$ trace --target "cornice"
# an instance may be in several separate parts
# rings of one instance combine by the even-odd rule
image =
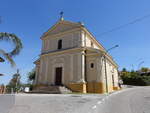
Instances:
[[[104,49],[105,52],[106,50],[102,45],[101,43],[100,45],[100,42],[96,40],[96,39],[88,29],[84,27],[81,27],[82,30],[87,33],[90,37],[100,48]]]
[[[69,21],[63,20],[56,22],[56,24],[55,24],[50,28],[47,30],[48,31],[44,33],[41,37],[42,41],[44,37],[45,38],[47,35],[51,36],[49,35],[54,35],[52,34],[48,34],[48,33],[57,27],[58,23],[59,24],[67,25],[74,26],[77,28],[81,28],[79,27],[84,26],[82,24]],[[71,28],[74,29],[75,29],[75,28]],[[64,32],[65,32],[65,31],[64,30]]]
[[[41,54],[41,57],[46,56],[57,55],[71,52],[79,51],[83,51],[85,49],[80,47],[78,48],[69,48],[65,50],[62,50],[50,52]]]
[[[110,62],[112,63],[110,64],[112,64],[116,67],[118,68],[118,66],[111,56],[109,55],[105,52],[98,49],[91,48],[87,48],[87,50],[92,51],[98,52],[97,53],[98,54],[101,56],[105,56],[106,59]],[[93,54],[94,56],[96,53]]]
[[[55,34],[49,34],[51,35],[48,34],[42,38],[40,39],[44,40],[48,38],[52,38],[61,36],[62,37],[70,33],[77,32],[75,31],[80,31],[81,30],[80,26],[79,28],[74,28],[70,30],[65,31]]]

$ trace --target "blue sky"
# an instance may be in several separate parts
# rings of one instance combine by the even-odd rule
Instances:
[[[117,44],[119,45],[119,48],[113,49],[110,53],[119,65],[119,69],[125,67],[130,70],[132,69],[132,63],[135,70],[140,62],[145,61],[141,66],[150,67],[150,55],[149,51],[150,45],[150,18],[146,18],[141,21],[131,25],[125,27],[119,30],[106,34],[102,36],[100,34],[106,31],[110,30],[119,26],[130,22],[136,19],[150,14],[149,0],[1,0],[0,11],[0,15],[2,18],[2,22],[0,25],[0,32],[7,32],[14,33],[20,37],[23,43],[24,47],[20,55],[15,57],[17,67],[12,69],[8,63],[0,63],[0,73],[7,75],[0,78],[0,83],[8,83],[16,69],[19,68],[22,76],[22,81],[25,82],[27,77],[27,72],[31,71],[34,66],[33,62],[37,59],[40,53],[41,49],[41,42],[40,37],[43,32],[47,31],[59,18],[59,12],[64,10],[64,19],[76,22],[82,21],[85,25],[93,34],[100,43],[107,49]],[[10,51],[13,46],[8,43],[4,42],[0,42],[0,48]]]

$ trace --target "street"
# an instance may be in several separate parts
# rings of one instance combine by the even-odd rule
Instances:
[[[98,112],[99,113],[150,113],[150,87],[140,87],[138,88],[132,88],[125,91],[120,92],[122,93],[117,93],[109,97],[99,106],[97,110]]]
[[[46,94],[28,94],[8,95],[0,95],[0,113],[150,113],[150,87],[139,87],[135,88],[130,88],[120,91],[118,91],[107,96],[108,95],[96,94]]]
[[[15,97],[15,100],[11,99],[8,101],[8,99],[3,97],[6,97],[5,95],[0,95],[1,99],[3,98],[3,103],[0,99],[0,106],[1,104],[0,113],[78,113],[92,110],[91,107],[92,106],[98,101],[101,101],[105,96],[106,95],[94,94],[56,94],[19,94],[15,96],[14,95],[6,95],[10,98],[14,98]],[[11,100],[11,108],[10,106],[10,102]],[[7,108],[7,104],[9,105]],[[5,104],[4,102],[5,99]],[[4,106],[6,107],[3,107]]]
[[[15,103],[15,95],[0,95],[0,113],[9,113],[9,110],[13,108],[13,106]]]

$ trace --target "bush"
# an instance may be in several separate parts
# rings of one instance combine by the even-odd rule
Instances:
[[[150,85],[150,76],[142,76],[137,72],[129,72],[121,76],[122,79],[124,84],[130,85],[143,86]]]

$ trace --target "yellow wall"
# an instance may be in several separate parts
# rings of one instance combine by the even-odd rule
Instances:
[[[105,87],[103,83],[99,82],[88,82],[87,85],[87,93],[104,93],[105,92],[105,88],[103,87]]]
[[[113,87],[113,90],[119,90],[121,88],[117,87]]]
[[[100,82],[89,82],[87,83],[71,83],[66,85],[67,87],[68,88],[72,90],[73,92],[86,93],[101,93],[99,94],[104,93],[106,93],[106,87],[104,83]],[[111,92],[115,90],[119,90],[121,88],[118,87],[108,86],[108,92]],[[39,85],[35,85],[34,88],[35,89],[40,88],[38,87],[48,86],[43,84],[37,84]]]
[[[72,84],[68,84],[67,87],[71,89],[71,90],[75,92],[86,93],[86,84],[84,83],[70,83]]]
[[[67,87],[71,89],[71,90],[75,92],[86,93],[105,93],[106,92],[104,83],[98,82],[88,82],[87,84],[83,83],[78,83],[68,84]]]

